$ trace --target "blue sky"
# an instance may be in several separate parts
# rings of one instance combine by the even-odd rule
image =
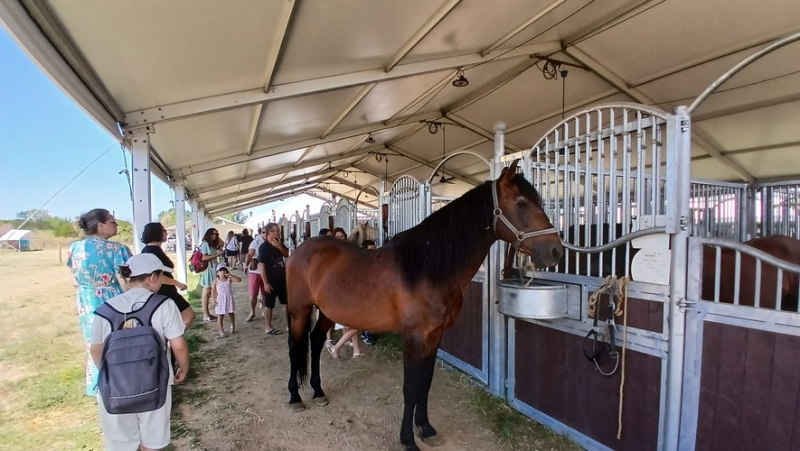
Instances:
[[[0,28],[0,219],[14,219],[20,211],[38,208],[96,158],[111,146],[109,151],[44,207],[53,216],[72,218],[94,208],[105,208],[114,212],[118,218],[132,220],[132,207],[127,179],[120,171],[126,167],[119,144],[71,101],[26,55],[4,28]],[[171,208],[172,193],[166,184],[154,177],[152,183],[152,203],[153,219],[161,211]],[[306,204],[312,204],[312,212],[318,211],[320,201],[302,196],[306,198],[252,209],[254,217],[275,207],[279,214],[300,209]],[[130,154],[126,151],[124,155],[130,167]]]

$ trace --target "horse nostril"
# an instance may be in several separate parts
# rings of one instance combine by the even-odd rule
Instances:
[[[560,260],[563,254],[563,250],[562,246],[558,245],[557,245],[552,248],[551,253],[554,262],[558,263]]]

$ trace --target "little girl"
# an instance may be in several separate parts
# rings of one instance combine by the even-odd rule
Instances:
[[[231,285],[232,281],[239,282],[243,280],[237,276],[230,274],[227,267],[221,263],[216,267],[217,277],[212,284],[212,295],[216,300],[215,312],[217,315],[217,322],[219,330],[218,338],[224,338],[227,336],[224,330],[223,320],[225,315],[228,314],[231,322],[230,333],[235,333],[235,304],[232,287]]]

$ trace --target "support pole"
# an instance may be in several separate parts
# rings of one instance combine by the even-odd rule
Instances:
[[[200,226],[198,213],[199,209],[196,201],[189,199],[189,204],[191,208],[191,213],[190,217],[191,221],[191,234],[192,248],[199,247],[199,242]]]
[[[488,283],[489,301],[490,308],[488,313],[489,323],[489,366],[488,379],[490,394],[506,398],[507,358],[507,318],[495,308],[495,302],[497,298],[497,284],[500,279],[500,266],[503,259],[502,253],[503,249],[503,242],[495,242],[490,249],[488,269],[486,283]],[[494,142],[495,155],[491,167],[491,178],[496,179],[501,173],[503,166],[501,159],[504,154],[504,133],[507,126],[503,121],[499,121],[494,124],[495,137]]]
[[[386,178],[381,178],[379,185],[378,210],[378,219],[377,223],[378,231],[378,241],[376,244],[378,248],[384,245],[385,236],[384,231],[384,223],[383,206],[387,201],[385,194],[386,188]]]
[[[126,136],[130,143],[132,155],[132,176],[134,233],[133,240],[136,252],[140,253],[143,246],[140,239],[145,225],[151,221],[151,206],[150,149],[150,135],[156,132],[152,124],[127,131]]]
[[[177,261],[175,271],[173,275],[176,279],[185,284],[187,283],[187,268],[186,245],[186,216],[185,211],[186,195],[183,183],[177,183],[172,186],[175,196],[175,210],[176,232],[176,251]]]
[[[691,121],[685,107],[678,107],[674,115],[668,116],[667,129],[669,146],[667,160],[668,181],[667,198],[668,211],[667,232],[671,234],[670,293],[668,307],[668,356],[666,372],[666,389],[663,413],[663,424],[660,430],[659,449],[666,451],[677,451],[679,447],[680,418],[683,382],[687,286],[688,241],[691,215],[689,206],[691,169]]]

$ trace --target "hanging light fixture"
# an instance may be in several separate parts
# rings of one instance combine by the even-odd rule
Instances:
[[[365,142],[368,144],[373,144],[376,142],[371,133],[370,133],[366,139]]]
[[[469,80],[465,77],[463,69],[459,69],[457,73],[457,76],[455,80],[453,80],[452,85],[455,87],[465,87],[469,85]]]

